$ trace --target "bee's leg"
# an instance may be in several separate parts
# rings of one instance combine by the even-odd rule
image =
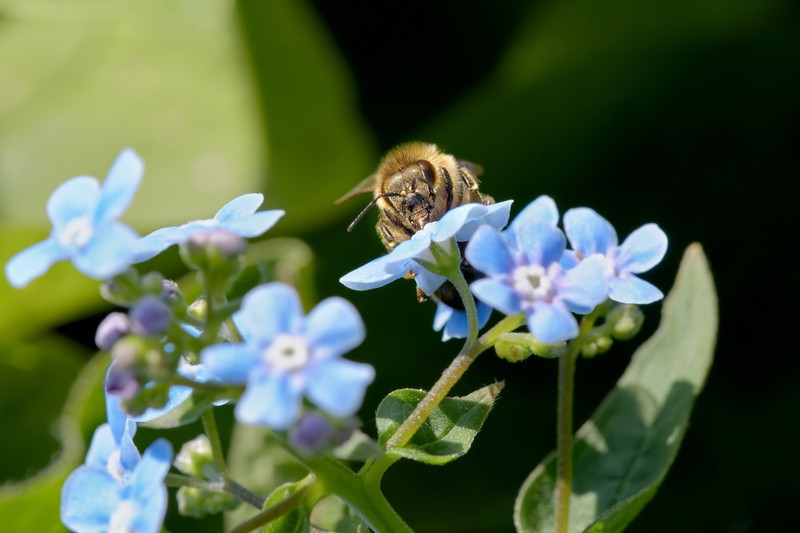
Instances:
[[[417,300],[419,303],[423,303],[427,301],[427,297],[423,290],[418,286],[416,289],[416,296]]]

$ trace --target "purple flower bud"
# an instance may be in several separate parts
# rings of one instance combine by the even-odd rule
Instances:
[[[119,312],[113,312],[107,316],[99,325],[96,333],[95,340],[96,344],[100,350],[109,352],[118,340],[131,332],[131,326],[129,318],[126,314]]]
[[[131,324],[131,329],[133,333],[143,336],[150,336],[159,334],[165,332],[169,324],[171,313],[170,309],[157,296],[146,296],[137,301],[129,313]]]
[[[113,365],[107,376],[105,385],[107,393],[118,397],[124,401],[132,399],[138,392],[140,387],[133,371],[129,369],[123,368],[119,365]]]
[[[331,423],[323,416],[315,412],[309,412],[301,417],[295,425],[289,430],[289,442],[295,449],[304,454],[311,455],[320,452],[328,443],[333,429]]]
[[[213,251],[217,252],[221,257],[234,257],[246,251],[247,241],[235,233],[222,229],[215,229],[210,231],[199,231],[192,234],[187,243],[190,249]]]

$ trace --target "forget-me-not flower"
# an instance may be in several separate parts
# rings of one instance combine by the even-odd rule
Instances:
[[[653,285],[637,277],[636,274],[648,271],[660,262],[666,253],[668,242],[667,236],[657,225],[652,223],[642,226],[633,232],[619,246],[616,231],[608,221],[590,208],[576,208],[566,212],[564,216],[564,229],[575,252],[567,254],[565,263],[574,264],[581,260],[595,256],[602,257],[605,263],[609,289],[609,298],[620,303],[633,304],[645,304],[654,302],[663,298],[663,293]]]
[[[107,279],[124,271],[133,263],[131,252],[139,237],[132,229],[117,220],[129,205],[140,182],[143,172],[143,162],[133,150],[125,149],[119,155],[102,185],[93,177],[81,176],[70,179],[58,187],[48,199],[47,212],[52,224],[52,230],[48,238],[22,251],[9,260],[5,268],[6,276],[11,285],[20,288],[24,287],[32,280],[42,275],[55,263],[62,260],[70,260],[82,274],[95,279]]]
[[[152,258],[171,246],[185,242],[193,234],[197,232],[206,232],[219,229],[225,230],[245,238],[253,238],[261,235],[269,229],[286,213],[282,210],[256,211],[263,202],[264,198],[261,193],[251,193],[237,197],[226,204],[210,219],[194,221],[178,226],[164,228],[157,230],[142,238],[137,245],[134,256],[137,263]]]
[[[430,248],[435,245],[440,246],[447,253],[458,252],[455,242],[468,241],[478,227],[485,224],[497,229],[504,227],[509,219],[511,200],[499,203],[490,205],[471,203],[460,206],[447,212],[440,220],[428,223],[408,240],[399,244],[389,253],[370,262],[340,278],[340,282],[349,288],[356,290],[367,290],[383,286],[406,275],[410,270],[414,273],[417,284],[426,294],[431,295],[446,281],[446,276],[432,272],[425,265],[431,265],[437,262]]]
[[[161,529],[167,506],[167,490],[163,482],[171,464],[173,452],[171,444],[163,439],[158,439],[148,448],[132,470],[122,473],[99,469],[87,463],[70,474],[62,488],[61,509],[61,519],[65,526],[78,533],[92,533],[106,531],[124,531],[128,533],[158,533]],[[92,445],[107,432],[108,425],[99,427]]]
[[[471,239],[464,253],[471,265],[488,276],[471,283],[471,289],[477,298],[507,315],[525,313],[528,329],[540,343],[552,344],[578,336],[579,326],[572,313],[586,314],[606,299],[607,291],[603,261],[599,258],[587,259],[568,271],[559,262],[567,244],[564,234],[553,226],[549,202],[542,202],[543,212],[550,214],[543,218],[540,213],[526,209],[523,217],[511,223],[512,231],[504,235],[491,227],[481,227]]]
[[[233,317],[246,342],[235,344],[219,344],[208,347],[201,352],[201,363],[222,382],[246,385],[245,390],[235,409],[237,420],[249,424],[261,424],[279,430],[287,429],[300,418],[304,397],[333,416],[346,417],[355,414],[362,403],[366,387],[374,378],[374,369],[371,365],[344,360],[341,356],[361,343],[365,336],[365,327],[356,309],[344,299],[333,297],[321,302],[304,317],[301,301],[295,289],[283,283],[272,283],[254,288],[245,296],[240,311]]]

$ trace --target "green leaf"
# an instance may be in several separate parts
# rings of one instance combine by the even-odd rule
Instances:
[[[224,398],[218,393],[217,394],[195,391],[183,401],[175,406],[162,416],[141,424],[140,426],[157,429],[165,429],[179,427],[188,424],[197,420],[204,411],[212,407],[214,402]]]
[[[311,517],[311,520],[315,527],[328,531],[339,533],[367,533],[371,530],[364,523],[341,498],[334,496],[328,496],[319,501],[314,507]]]
[[[244,52],[238,35],[233,4],[214,0],[194,0],[189,4],[156,0],[119,0],[115,2],[34,0],[0,0],[0,218],[42,228],[48,225],[44,207],[49,195],[62,181],[77,175],[105,176],[119,151],[130,145],[146,160],[145,178],[125,218],[141,231],[213,215],[225,202],[239,194],[261,188],[260,162],[263,146],[255,95],[252,90]]]
[[[86,448],[84,437],[91,435],[95,427],[105,420],[104,402],[102,398],[102,384],[108,364],[107,356],[98,356],[89,362],[80,373],[70,389],[65,401],[63,410],[55,425],[55,434],[61,448],[49,465],[23,481],[3,485],[0,489],[0,521],[5,531],[65,532],[59,520],[59,506],[61,487],[67,475],[82,462]],[[64,379],[71,380],[75,375],[61,367],[57,371]],[[22,435],[12,428],[5,428],[8,434]],[[52,352],[63,357],[65,350]],[[43,427],[41,415],[37,420]],[[23,453],[15,457],[26,457]]]
[[[310,524],[308,515],[301,505],[290,510],[276,519],[266,524],[263,529],[264,533],[308,533]],[[299,490],[304,488],[308,485],[303,481],[293,483],[287,483],[279,487],[269,495],[264,504],[264,509],[278,504]]]
[[[271,202],[287,210],[287,215],[281,222],[281,228],[295,230],[309,227],[309,221],[329,220],[342,213],[342,208],[335,208],[334,201],[348,191],[373,171],[377,160],[373,141],[358,113],[352,77],[335,43],[307,2],[295,0],[240,0],[238,4],[246,40],[250,48],[263,103],[264,122],[266,126],[268,179],[266,193]]]
[[[486,420],[493,405],[503,387],[503,381],[479,389],[464,397],[445,398],[416,433],[409,443],[404,446],[390,450],[392,454],[428,464],[441,465],[450,462],[467,453],[475,437]],[[427,391],[412,389],[401,389],[391,393],[381,402],[377,409],[377,424],[380,444],[385,444],[425,395]]]
[[[674,286],[664,303],[661,323],[656,333],[637,350],[624,374],[591,418],[578,430],[574,450],[574,476],[570,510],[570,531],[614,532],[622,530],[654,495],[675,458],[687,428],[694,401],[703,386],[713,358],[717,327],[717,300],[712,277],[701,247],[695,244],[687,248]],[[552,531],[556,464],[555,455],[551,455],[532,472],[519,493],[515,507],[515,523],[520,533]]]
[[[342,460],[363,462],[382,453],[382,448],[371,438],[360,430],[356,430],[346,442],[338,446],[330,452],[335,457]]]

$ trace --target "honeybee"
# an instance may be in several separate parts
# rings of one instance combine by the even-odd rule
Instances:
[[[427,224],[440,219],[450,209],[469,203],[494,204],[493,197],[480,193],[477,178],[483,171],[481,166],[444,153],[434,144],[419,142],[410,142],[393,148],[382,159],[376,171],[335,202],[340,203],[359,194],[372,192],[373,198],[348,227],[347,232],[351,231],[373,206],[377,205],[380,213],[376,228],[379,237],[388,251],[410,238]],[[454,287],[448,281],[433,297],[454,308],[463,310],[463,305]],[[463,259],[461,269],[468,281],[476,280],[477,272]],[[417,296],[419,301],[425,301],[425,296],[418,287]],[[409,272],[408,278],[414,275]]]

